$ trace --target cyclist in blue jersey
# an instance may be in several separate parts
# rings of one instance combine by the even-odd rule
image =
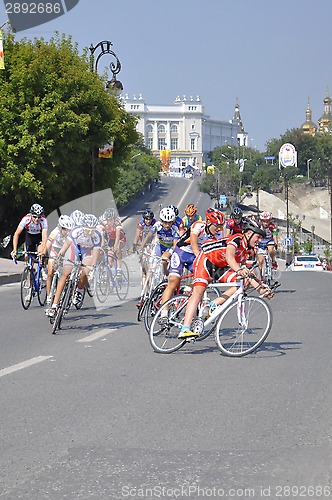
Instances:
[[[192,204],[188,204],[185,208],[184,212],[185,214],[186,215],[182,218],[185,229],[186,229],[192,226],[193,223],[198,221],[202,221],[202,217],[201,216],[197,214],[197,209],[196,205]]]
[[[174,248],[174,246],[180,237],[178,229],[174,223],[175,219],[175,211],[171,208],[167,207],[160,210],[159,219],[151,228],[142,243],[142,248],[154,237],[155,246],[152,253],[155,255],[166,258],[164,255],[167,251],[167,254],[171,255]],[[167,274],[167,262],[163,262],[164,274]]]

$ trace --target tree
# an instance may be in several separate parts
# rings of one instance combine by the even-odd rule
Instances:
[[[6,69],[0,72],[1,97],[0,106],[0,166],[1,170],[0,187],[1,206],[0,211],[1,228],[6,228],[7,234],[13,230],[18,220],[34,201],[41,203],[48,213],[62,204],[91,192],[91,165],[93,160],[96,174],[96,190],[114,187],[120,175],[119,166],[128,155],[127,148],[138,140],[135,118],[127,114],[118,99],[106,91],[103,79],[91,71],[87,50],[79,57],[77,45],[73,45],[71,38],[57,35],[47,43],[42,39],[15,41],[13,34],[8,33],[4,41],[6,60]],[[114,140],[114,152],[112,159],[98,159],[96,151],[110,140]]]

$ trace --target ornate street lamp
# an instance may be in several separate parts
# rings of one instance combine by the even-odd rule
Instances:
[[[91,71],[97,72],[100,59],[104,55],[109,55],[115,59],[115,63],[112,61],[110,62],[109,67],[112,74],[112,79],[106,82],[106,88],[111,90],[122,91],[123,87],[121,80],[117,80],[116,75],[118,75],[121,70],[121,64],[119,59],[115,52],[111,48],[114,44],[110,41],[100,41],[95,47],[91,44],[90,48],[91,56]],[[97,57],[95,58],[95,51],[99,51]]]
[[[116,75],[118,75],[121,70],[121,64],[119,59],[115,52],[112,49],[113,43],[110,41],[102,41],[97,44],[94,47],[92,43],[90,47],[91,58],[90,62],[91,66],[91,71],[97,73],[98,69],[98,65],[100,60],[103,55],[108,55],[114,58],[115,62],[112,60],[109,65],[110,70],[113,76],[112,76],[111,80],[107,81],[105,85],[105,89],[112,91],[116,94],[123,90],[123,86],[121,81],[116,79]],[[91,178],[91,192],[94,193],[95,189],[95,161],[94,154],[92,151]]]

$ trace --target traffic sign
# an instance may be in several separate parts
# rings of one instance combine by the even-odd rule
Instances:
[[[286,238],[288,237],[284,238],[284,246],[291,246],[292,244],[292,237],[290,237]]]

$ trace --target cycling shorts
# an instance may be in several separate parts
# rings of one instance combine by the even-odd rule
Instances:
[[[169,275],[173,275],[181,277],[183,272],[183,268],[186,267],[192,273],[193,267],[193,263],[196,256],[192,253],[187,252],[176,246],[173,252],[171,257],[169,271]]]
[[[25,251],[30,252],[35,252],[37,251],[37,247],[41,244],[42,240],[42,236],[41,233],[33,234],[26,232],[25,237]]]
[[[222,267],[215,266],[212,262],[208,260],[204,253],[202,251],[197,257],[194,262],[194,275],[193,286],[207,286],[210,282],[214,281],[215,282],[228,283],[237,281],[237,273],[227,266],[222,268]]]
[[[270,240],[264,241],[263,243],[261,242],[258,246],[257,251],[257,255],[261,255],[265,253],[265,247],[270,246],[274,246],[275,244],[274,240],[272,239]]]

